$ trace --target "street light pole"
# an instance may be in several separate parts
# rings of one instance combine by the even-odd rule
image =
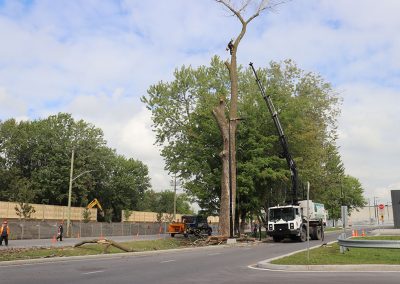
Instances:
[[[84,174],[94,171],[96,170],[91,170],[85,171],[81,173],[75,177],[73,177],[74,163],[74,158],[75,152],[73,147],[71,157],[70,177],[69,185],[68,198],[67,218],[67,237],[70,237],[71,209],[72,189],[72,187],[73,181]]]
[[[69,185],[68,200],[68,204],[67,223],[67,236],[70,237],[70,227],[71,209],[71,200],[72,190],[73,174],[74,160],[74,156],[75,152],[73,147],[71,157],[70,177]]]
[[[176,221],[176,200],[177,202],[176,189],[177,185],[176,178],[176,174],[174,175],[174,179],[170,182],[173,183],[174,189],[174,200],[173,215],[173,220]]]

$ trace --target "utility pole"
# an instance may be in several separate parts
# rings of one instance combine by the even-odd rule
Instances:
[[[72,150],[71,158],[70,175],[69,187],[68,196],[68,205],[67,224],[67,236],[70,237],[70,228],[71,210],[71,204],[72,188],[73,176],[74,158],[75,152],[73,147]]]
[[[368,197],[368,201],[369,215],[369,222],[371,225],[371,209],[370,200]]]
[[[70,237],[71,217],[71,205],[72,193],[72,189],[73,181],[83,175],[90,172],[97,171],[95,170],[91,170],[85,171],[81,173],[75,177],[73,177],[74,165],[74,161],[75,151],[73,147],[71,157],[70,176],[69,186],[68,197],[67,217],[67,229],[66,233],[67,237]]]
[[[172,179],[170,183],[174,188],[174,202],[173,206],[174,204],[173,211],[173,220],[176,221],[176,209],[177,193],[176,195],[177,185],[176,175],[175,173],[173,180]]]

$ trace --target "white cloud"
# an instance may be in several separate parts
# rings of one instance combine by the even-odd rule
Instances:
[[[0,87],[0,103],[1,109],[3,116],[8,117],[12,117],[16,119],[18,121],[25,120],[29,117],[27,117],[28,108],[27,104],[23,101],[10,95],[6,90],[7,89]]]
[[[20,2],[9,0],[0,3],[0,36],[3,40],[0,49],[0,119],[15,118],[37,118],[63,111],[72,113],[74,117],[84,119],[103,129],[109,145],[128,157],[140,159],[149,166],[153,184],[157,190],[168,188],[170,179],[163,170],[164,164],[154,143],[150,115],[139,99],[151,84],[172,79],[173,70],[183,64],[195,66],[208,64],[212,55],[217,54],[224,58],[228,57],[225,47],[230,38],[237,36],[241,25],[222,6],[212,1],[179,0],[163,1],[61,1],[43,0],[24,5]],[[378,196],[382,191],[386,197],[389,190],[400,183],[398,176],[400,170],[396,159],[400,154],[398,101],[400,86],[400,39],[398,35],[400,20],[397,14],[400,7],[399,1],[357,1],[331,0],[323,1],[312,0],[308,1],[292,1],[278,7],[275,12],[265,13],[251,22],[239,49],[239,62],[246,66],[251,60],[260,68],[272,60],[294,59],[301,68],[319,73],[339,90],[345,101],[339,126],[341,153],[348,173],[360,179],[369,197]]]
[[[341,153],[346,167],[349,172],[356,177],[360,178],[369,196],[376,196],[382,191],[386,192],[385,196],[388,196],[388,189],[391,184],[399,183],[400,179],[397,173],[399,169],[398,162],[396,158],[400,156],[400,136],[397,134],[400,133],[398,99],[399,93],[390,89],[380,86],[366,84],[350,84],[342,87],[344,100],[343,112],[339,127],[340,131],[339,145],[341,146]]]

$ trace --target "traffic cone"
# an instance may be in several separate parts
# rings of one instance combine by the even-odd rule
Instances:
[[[359,235],[358,234],[358,230],[355,230],[355,236],[358,237]]]
[[[355,231],[356,230],[352,230],[352,237],[355,237],[356,236]]]
[[[103,235],[104,234],[101,234],[99,239],[102,240],[104,240],[105,239]]]
[[[54,234],[53,237],[51,241],[53,244],[57,242],[56,237]]]
[[[364,228],[362,231],[362,235],[360,236],[365,237],[366,236]]]

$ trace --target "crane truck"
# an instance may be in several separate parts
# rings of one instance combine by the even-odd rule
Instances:
[[[267,235],[273,238],[274,242],[279,242],[285,238],[289,238],[303,242],[309,237],[316,240],[324,238],[324,227],[326,224],[327,213],[324,208],[323,204],[305,200],[298,201],[298,174],[295,162],[290,153],[288,143],[283,131],[278,115],[270,96],[266,94],[253,65],[250,61],[250,66],[255,76],[257,84],[266,103],[278,133],[280,143],[283,149],[283,156],[285,157],[291,176],[291,199],[287,205],[279,205],[268,208],[268,214]],[[309,231],[309,236],[306,235]]]

